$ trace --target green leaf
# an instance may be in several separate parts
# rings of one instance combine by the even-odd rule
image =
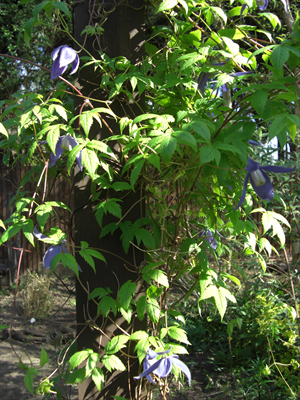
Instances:
[[[89,300],[97,297],[99,299],[109,294],[109,293],[106,289],[99,287],[101,288],[96,288],[89,294],[88,298]]]
[[[49,360],[47,352],[42,348],[41,349],[40,363],[40,367],[42,367],[49,362]]]
[[[99,354],[94,352],[90,355],[89,356],[87,360],[85,368],[86,368],[86,377],[88,377],[92,372],[97,365],[97,364],[99,360]]]
[[[99,392],[102,390],[105,380],[104,374],[101,368],[97,367],[95,367],[92,372],[92,379]]]
[[[134,332],[130,337],[130,340],[144,340],[148,338],[148,336],[149,336],[147,332],[143,331],[138,331]]]
[[[68,375],[67,382],[65,383],[74,384],[78,384],[83,382],[86,377],[85,370],[85,368],[81,368],[74,371],[70,374]]]
[[[64,266],[69,268],[70,269],[75,273],[77,277],[79,276],[78,267],[78,265],[74,256],[68,253],[63,253],[61,257],[61,261]],[[52,268],[52,264],[55,258],[56,257],[54,257],[51,263],[51,270]]]
[[[84,148],[82,151],[82,162],[85,167],[92,178],[95,174],[99,164],[99,161],[97,155],[94,150],[91,150],[87,148]]]
[[[125,365],[123,363],[117,356],[113,355],[104,355],[101,359],[101,361],[106,369],[110,372],[114,370],[125,371],[126,369]]]
[[[279,135],[282,132],[286,130],[286,116],[279,116],[273,120],[270,126],[268,134],[270,140],[275,137]]]
[[[189,146],[193,148],[194,149],[196,149],[197,145],[196,141],[193,135],[190,133],[186,131],[176,131],[171,135],[175,137],[178,143],[184,144]]]
[[[92,354],[95,352],[91,349],[85,349],[85,350],[77,352],[74,355],[73,354],[69,360],[69,370],[71,371],[75,368],[77,367],[84,361]]]
[[[200,161],[202,165],[206,163],[208,163],[214,160],[215,159],[218,165],[221,156],[219,151],[211,145],[208,145],[206,146],[201,147],[200,152]]]
[[[106,354],[110,355],[115,353],[119,351],[121,349],[126,348],[125,343],[127,343],[129,339],[129,336],[121,335],[120,335],[113,337],[106,345],[104,351],[105,349]]]
[[[109,313],[111,309],[115,316],[117,312],[117,310],[115,301],[112,297],[108,296],[104,296],[100,301],[98,305],[97,312],[99,315],[100,311],[105,318],[108,315]]]
[[[182,329],[175,326],[172,326],[168,328],[168,332],[169,336],[176,340],[180,342],[185,343],[190,345],[191,343],[188,341],[186,332]]]
[[[55,104],[54,107],[57,113],[66,121],[68,121],[67,113],[64,107],[63,107],[59,105]]]
[[[176,148],[177,144],[177,140],[169,134],[165,134],[162,139],[160,143],[159,150],[159,152],[162,156],[164,160],[168,165]]]
[[[140,320],[142,321],[144,319],[145,315],[146,306],[147,298],[146,296],[142,296],[138,299],[137,304],[137,315],[139,319]]]
[[[60,129],[59,125],[55,125],[57,126],[51,126],[47,135],[47,142],[50,148],[54,155],[56,155],[56,145],[58,141],[60,134]]]
[[[270,22],[271,23],[274,30],[275,30],[277,25],[279,25],[281,28],[281,22],[277,15],[272,13],[268,13],[264,12],[265,13],[260,13],[257,15],[262,16],[263,16],[267,18]]]
[[[159,12],[168,10],[173,8],[177,5],[178,1],[179,0],[164,0],[159,6],[157,10],[157,14]]]
[[[7,241],[16,235],[20,230],[22,226],[21,224],[15,224],[17,225],[13,225],[6,229],[2,234],[0,240],[0,245]]]
[[[156,299],[152,298],[148,298],[147,300],[146,307],[147,313],[149,317],[150,320],[156,324],[159,322],[160,312],[160,308],[158,303]]]
[[[50,204],[46,203],[45,203],[43,204],[42,204],[35,209],[35,213],[37,213],[37,219],[38,223],[42,230],[44,230],[44,228],[48,219],[49,219],[52,214],[53,216],[52,207]]]
[[[77,154],[84,148],[84,145],[76,145],[71,151],[68,156],[67,164],[68,170],[68,174],[70,174],[71,169],[76,159]]]
[[[118,294],[118,298],[121,305],[125,310],[128,310],[131,300],[135,293],[136,287],[136,283],[129,281],[124,284],[121,287]]]
[[[91,149],[95,149],[101,152],[102,153],[106,154],[110,157],[116,159],[116,157],[114,153],[108,145],[98,140],[93,140],[89,142],[88,141],[87,147]]]
[[[88,137],[90,129],[93,123],[93,118],[92,114],[88,111],[87,111],[80,113],[80,124],[84,131],[87,137]]]
[[[8,132],[7,131],[3,124],[0,122],[0,133],[4,135],[8,138],[9,138]]]
[[[276,70],[278,71],[282,70],[284,64],[285,64],[289,57],[289,50],[286,46],[282,45],[278,45],[273,51],[271,55],[271,60]]]
[[[144,244],[148,249],[154,249],[155,247],[155,243],[154,239],[152,235],[147,229],[143,228],[137,228],[134,232],[134,234],[137,240],[138,244],[139,245],[142,240]]]
[[[92,268],[94,271],[95,272],[96,272],[95,265],[95,263],[92,257],[85,251],[80,251],[79,253],[84,259]]]
[[[145,161],[144,159],[143,159],[139,161],[134,167],[130,177],[130,183],[132,188],[134,188],[134,186],[139,176]]]
[[[25,224],[22,225],[22,230],[24,235],[29,242],[34,246],[34,238],[33,233],[34,225],[32,220],[30,219],[28,219]]]
[[[150,279],[154,280],[155,281],[161,285],[167,288],[169,287],[169,284],[167,276],[164,271],[159,270],[161,269],[156,268],[152,268],[148,266],[145,266],[142,271],[143,275],[143,279],[148,283],[151,284]]]
[[[62,2],[54,1],[52,4],[54,7],[60,10],[64,13],[65,13],[67,17],[71,19],[71,14],[66,3],[64,2]]]
[[[253,94],[251,98],[251,103],[253,107],[257,112],[260,115],[262,115],[266,104],[268,99],[268,91],[265,89],[257,89]]]
[[[27,372],[24,378],[25,385],[26,387],[33,396],[33,387],[34,375],[38,375],[38,371],[34,368],[30,367]]]
[[[147,113],[148,114],[143,114],[138,116],[133,120],[132,125],[137,124],[139,122],[141,122],[148,119],[153,119],[161,116],[157,115],[159,114],[155,114]]]
[[[195,121],[190,124],[189,125],[190,129],[194,130],[197,133],[207,142],[211,141],[210,140],[210,131],[206,124],[200,121]]]

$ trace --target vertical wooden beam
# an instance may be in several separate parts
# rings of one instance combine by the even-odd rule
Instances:
[[[120,286],[129,280],[138,281],[140,265],[144,259],[144,254],[133,247],[129,249],[128,254],[124,252],[120,238],[121,234],[120,229],[100,239],[100,228],[96,220],[93,208],[99,203],[91,201],[91,179],[78,171],[75,175],[75,245],[80,246],[80,241],[87,241],[92,248],[103,249],[102,253],[106,259],[107,264],[95,259],[96,267],[96,275],[92,269],[81,257],[78,262],[83,271],[80,275],[81,284],[77,284],[76,302],[78,331],[77,351],[90,347],[103,356],[103,349],[108,340],[106,336],[111,337],[122,333],[118,326],[130,333],[137,329],[146,329],[146,321],[141,323],[137,318],[129,325],[121,315],[117,315],[114,322],[100,316],[95,323],[105,334],[94,328],[87,323],[88,318],[94,319],[97,315],[97,306],[92,302],[87,300],[86,289],[90,292],[97,287],[109,287],[113,292],[112,296],[116,298]],[[144,12],[144,5],[142,0],[131,0],[120,2],[116,5],[114,1],[101,2],[85,0],[78,3],[75,8],[74,23],[75,39],[98,60],[100,50],[112,58],[121,55],[127,57],[133,64],[143,59],[144,36],[143,30]],[[123,361],[130,370],[124,372],[116,371],[110,374],[106,372],[106,384],[99,394],[92,380],[88,379],[79,385],[79,400],[90,399],[112,399],[112,396],[121,396],[133,399],[137,398],[134,393],[136,382],[131,378],[138,373],[138,363],[137,358],[130,358],[128,362],[125,356]],[[126,215],[125,220],[135,221],[143,215],[144,210],[142,189],[138,188],[124,196],[124,192],[113,192],[97,188],[101,190],[100,201],[113,197],[122,199],[122,215]],[[107,93],[100,89],[102,74],[100,69],[94,70],[94,65],[80,70],[76,84],[83,94],[99,100],[107,100]],[[138,98],[139,108],[134,102],[130,104],[121,99],[112,101],[111,109],[120,117],[127,116],[132,118],[139,114],[144,107],[144,98]],[[88,24],[103,23],[104,33],[100,38],[81,36],[82,31]],[[93,123],[89,138],[101,140],[111,136],[111,131],[103,125],[101,129],[98,123]],[[113,119],[103,115],[114,134],[119,134],[119,126]],[[115,217],[108,215],[103,218],[103,226],[112,222],[118,222]],[[75,109],[78,113],[84,101],[78,97],[75,101]],[[116,143],[110,140],[109,144],[118,154],[120,149]],[[101,107],[103,104],[92,101],[94,107]],[[124,351],[133,354],[132,345]],[[121,169],[122,159],[120,165],[114,167]],[[83,50],[80,55],[86,55]]]

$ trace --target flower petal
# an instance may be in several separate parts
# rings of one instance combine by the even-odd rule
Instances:
[[[256,3],[260,11],[264,11],[267,8],[269,0],[256,0]]]
[[[240,199],[238,204],[234,210],[232,211],[236,211],[243,203],[245,199],[246,195],[247,185],[250,177],[250,173],[248,172],[245,178],[244,182],[243,191]]]
[[[250,145],[255,146],[262,146],[262,143],[260,142],[255,141],[251,139],[248,141],[249,146]]]
[[[62,45],[58,47],[54,50],[53,51],[51,54],[51,56],[54,62],[58,56],[60,52],[60,51],[64,45]]]
[[[148,375],[154,371],[159,365],[163,360],[164,359],[161,359],[157,361],[152,365],[141,373],[138,377],[134,377],[134,379],[139,379]]]
[[[82,151],[81,151],[76,155],[76,160],[79,168],[82,172]]]
[[[248,162],[246,167],[245,168],[246,171],[251,173],[252,172],[257,171],[255,170],[259,169],[260,165],[258,162],[256,162],[253,160],[249,158],[248,157]]]
[[[172,356],[169,358],[172,358],[172,363],[180,369],[186,376],[188,378],[189,386],[191,386],[191,374],[189,368],[181,361],[179,359]]]
[[[47,236],[43,234],[38,231],[36,226],[35,225],[33,232],[34,236],[38,239],[40,240],[47,239],[49,238]]]
[[[43,264],[46,269],[48,269],[51,267],[51,263],[54,257],[58,254],[62,252],[62,245],[60,244],[56,245],[54,245],[49,247],[49,248],[46,252],[43,258]]]
[[[63,45],[60,51],[59,58],[59,63],[60,67],[64,67],[68,65],[78,58],[78,54],[77,53],[75,50],[70,47],[66,45]],[[79,63],[79,59],[78,59],[78,63]]]
[[[208,74],[204,72],[201,72],[198,79],[198,87],[201,92],[204,93],[206,84],[207,84],[208,78]]]
[[[259,197],[264,200],[271,200],[274,196],[273,187],[270,179],[267,174],[263,171],[261,171],[265,179],[265,183],[263,185],[257,186],[255,185],[254,181],[251,176],[251,173],[250,176],[250,181],[253,188]],[[260,170],[262,169],[261,167]]]
[[[63,138],[66,136],[61,136],[58,140],[57,145],[56,143],[55,156],[53,152],[51,152],[50,156],[49,167],[54,167],[57,161],[61,156],[63,154],[64,150],[61,145],[62,145]]]
[[[172,361],[171,357],[165,357],[167,358],[163,358],[160,360],[158,361],[161,361],[156,369],[151,372],[159,377],[163,378],[167,376],[171,373],[172,369]]]
[[[269,165],[265,166],[262,166],[258,169],[270,172],[279,173],[285,173],[292,172],[297,168],[295,167],[291,168],[280,166],[274,166]]]
[[[71,64],[72,69],[71,70],[70,75],[76,73],[77,69],[78,71],[79,63],[79,57],[77,53],[76,52],[76,57],[72,63]]]
[[[54,62],[52,66],[51,72],[51,76],[50,79],[52,80],[57,78],[64,73],[67,68],[67,66],[61,67],[59,62],[59,58],[57,58]]]

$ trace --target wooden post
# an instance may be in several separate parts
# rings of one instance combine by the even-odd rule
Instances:
[[[76,290],[76,307],[79,338],[77,342],[77,351],[89,348],[98,351],[101,357],[104,347],[108,340],[106,336],[111,337],[122,333],[118,326],[130,333],[140,329],[146,329],[146,321],[140,322],[136,317],[130,326],[120,314],[115,319],[111,312],[110,315],[114,321],[100,317],[96,320],[96,325],[101,331],[94,327],[94,323],[87,322],[97,316],[97,307],[92,301],[88,301],[86,290],[90,293],[94,289],[98,287],[109,287],[113,292],[112,296],[116,298],[120,286],[129,280],[137,282],[139,277],[140,265],[144,259],[144,253],[133,247],[129,248],[128,255],[124,252],[120,238],[121,234],[120,228],[112,235],[108,235],[101,239],[99,237],[101,231],[92,209],[99,203],[91,201],[91,179],[78,170],[75,175],[75,186],[74,190],[75,202],[75,245],[80,246],[80,241],[87,241],[92,248],[103,249],[102,253],[108,264],[95,259],[96,269],[96,275],[88,264],[79,255],[77,260],[83,272],[79,274],[82,285],[78,282]],[[121,2],[117,4],[113,1],[100,2],[96,1],[85,0],[78,3],[74,10],[74,25],[75,39],[97,59],[101,51],[111,58],[122,55],[128,58],[133,64],[142,59],[144,38],[143,28],[144,14],[144,4],[142,0],[130,0]],[[131,399],[137,398],[135,392],[138,383],[131,378],[138,373],[138,358],[130,358],[129,362],[125,356],[123,360],[129,371],[106,373],[105,387],[98,393],[94,383],[90,378],[79,385],[79,400],[90,399],[112,399],[112,396],[121,396]],[[138,188],[124,196],[124,192],[113,192],[96,188],[101,191],[100,200],[104,200],[111,197],[122,198],[122,215],[126,215],[125,220],[135,221],[143,215],[144,209],[142,188]],[[92,65],[81,69],[75,84],[85,96],[89,96],[94,99],[107,100],[107,93],[100,89],[100,85],[103,73]],[[134,103],[127,103],[121,99],[114,100],[110,106],[118,117],[128,116],[132,118],[139,114],[144,107],[144,98],[138,98],[139,107]],[[103,123],[102,128],[95,122],[91,128],[89,138],[101,140],[111,136],[111,132]],[[102,24],[103,20],[104,34],[97,38],[88,36],[85,41],[85,35],[81,35],[82,30],[88,25]],[[119,125],[113,119],[103,115],[114,135],[119,133]],[[109,223],[119,221],[110,214],[103,218],[103,226]],[[75,111],[79,112],[83,104],[83,99],[75,98]],[[118,154],[120,149],[116,142],[111,141],[107,144]],[[133,355],[133,343],[123,350]],[[103,103],[92,102],[94,107],[102,107]],[[119,164],[113,167],[121,169],[122,159]],[[142,286],[138,285],[140,293]],[[85,55],[82,50],[80,56]],[[87,109],[85,104],[83,110]]]

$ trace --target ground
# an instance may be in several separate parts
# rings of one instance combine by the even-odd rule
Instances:
[[[58,353],[63,347],[63,343],[56,348],[47,343],[46,336],[57,330],[63,333],[63,342],[72,339],[75,335],[76,328],[75,299],[75,293],[70,293],[64,285],[56,278],[52,278],[50,288],[52,309],[48,318],[36,318],[35,323],[30,322],[30,317],[25,315],[22,305],[22,289],[17,296],[17,305],[14,315],[12,340],[7,339],[8,330],[2,331],[0,342],[0,377],[0,393],[5,393],[5,400],[14,400],[39,399],[43,397],[36,394],[32,396],[25,386],[24,381],[25,372],[18,367],[18,357],[21,357],[22,363],[30,365],[29,358],[33,366],[39,370],[41,347],[48,353],[50,362],[43,367],[42,373],[38,378],[44,378],[55,369]],[[179,382],[171,384],[171,390],[166,399],[179,400],[218,399],[227,400],[231,391],[231,384],[226,384],[226,377],[216,378],[212,364],[208,362],[211,354],[199,352],[191,352],[189,357],[179,357],[190,366],[192,374],[192,385],[190,389],[185,379],[183,387]],[[14,292],[2,287],[0,291],[0,324],[10,325],[12,315],[14,296]],[[77,387],[67,388],[71,391],[67,398],[73,400],[77,398]],[[68,279],[64,281],[70,289],[74,289],[74,280]],[[154,394],[154,399],[162,398],[157,390]],[[221,380],[222,386],[218,384]]]

